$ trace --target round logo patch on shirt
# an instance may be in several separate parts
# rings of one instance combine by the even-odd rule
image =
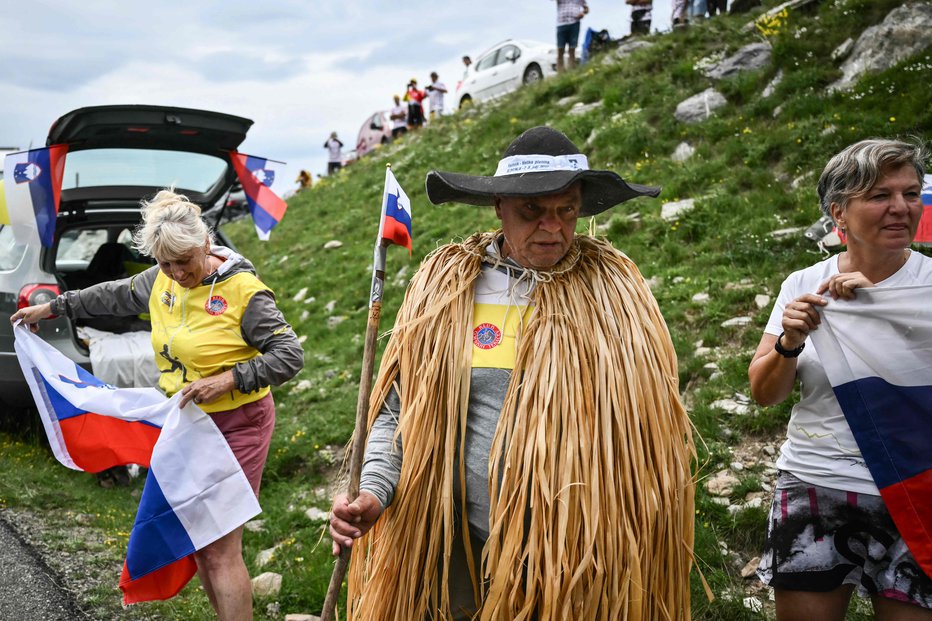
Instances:
[[[491,349],[499,345],[502,339],[502,334],[500,329],[493,324],[487,323],[482,323],[474,328],[473,342],[476,347],[485,350]]]
[[[212,296],[205,304],[205,310],[211,315],[216,316],[222,314],[228,307],[226,300],[220,296]]]

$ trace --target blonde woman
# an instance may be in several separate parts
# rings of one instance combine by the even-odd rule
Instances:
[[[72,318],[150,314],[152,326],[152,344],[160,374],[159,386],[168,396],[182,392],[181,408],[192,400],[213,419],[229,443],[257,496],[275,421],[275,409],[269,387],[289,380],[303,367],[303,352],[296,336],[278,308],[272,291],[259,280],[251,263],[231,249],[213,244],[213,237],[200,215],[200,208],[172,190],[163,190],[142,207],[143,222],[134,235],[137,250],[156,259],[158,264],[136,276],[63,293],[50,303],[20,309],[10,318],[14,322],[21,318],[35,332],[39,320],[54,314],[65,314]],[[251,584],[242,555],[242,527],[195,553],[200,580],[218,617],[225,620],[252,620]],[[210,456],[191,456],[202,460]]]

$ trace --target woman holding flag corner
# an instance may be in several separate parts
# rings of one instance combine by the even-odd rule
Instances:
[[[152,343],[160,375],[159,388],[169,396],[182,392],[180,408],[193,401],[214,420],[238,460],[257,497],[276,416],[270,388],[294,377],[303,368],[303,351],[291,327],[277,308],[273,292],[258,279],[251,262],[228,248],[214,245],[209,229],[200,216],[200,208],[172,190],[163,190],[142,207],[143,222],[133,237],[137,250],[156,259],[159,264],[135,276],[62,294],[50,303],[23,308],[10,316],[13,324],[22,319],[35,333],[39,320],[54,314],[66,314],[74,318],[150,313],[152,324]],[[195,553],[200,580],[219,619],[252,619],[251,583],[242,555],[242,526]]]
[[[797,377],[801,384],[800,401],[793,406],[787,433],[776,464],[780,471],[758,576],[775,589],[776,619],[844,619],[853,592],[870,597],[878,620],[932,619],[932,581],[906,544],[894,521],[898,517],[886,506],[871,472],[876,466],[867,459],[832,388],[837,385],[826,375],[827,353],[805,347],[811,333],[823,325],[822,309],[857,298],[859,288],[932,285],[932,259],[910,250],[923,210],[921,195],[926,155],[921,147],[906,142],[876,139],[854,143],[829,160],[817,185],[822,209],[847,236],[847,251],[790,275],[784,282],[748,372],[752,394],[760,405],[776,405],[791,395]],[[873,336],[867,331],[862,338],[869,341]]]

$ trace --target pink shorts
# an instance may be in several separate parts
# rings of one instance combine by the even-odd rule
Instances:
[[[257,401],[246,404],[234,409],[209,414],[226,439],[258,498],[262,474],[268,453],[275,422],[275,408],[271,393]]]

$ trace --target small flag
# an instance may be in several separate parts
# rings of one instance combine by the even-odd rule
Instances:
[[[252,156],[231,151],[230,154],[233,165],[246,196],[248,205],[260,240],[268,240],[272,229],[282,220],[288,205],[271,188],[276,179],[284,174],[284,163]]]
[[[179,408],[180,393],[169,399],[153,388],[117,388],[104,383],[20,325],[14,329],[16,354],[36,403],[55,457],[71,469],[97,472],[113,466],[135,463],[150,467],[131,534],[120,582],[124,604],[170,598],[177,594],[197,572],[193,553],[237,528],[262,511],[250,485],[227,442],[211,418],[191,402],[183,410]]]
[[[54,242],[54,236],[67,150],[68,145],[54,145],[45,148],[8,154],[5,158],[4,169],[4,190],[6,199],[5,224],[12,225],[15,239],[20,243],[28,244],[37,240],[45,247],[51,247]]]
[[[923,188],[921,194],[922,201],[924,208],[914,241],[918,243],[932,243],[932,174],[925,174]]]
[[[932,285],[858,289],[856,300],[834,301],[822,309],[822,323],[810,336],[864,460],[897,527],[914,558],[927,575],[932,576],[932,457],[932,357],[932,307],[928,304],[932,291]]]
[[[396,180],[391,169],[387,169],[386,174],[379,234],[378,239],[405,247],[409,250],[409,255],[413,254],[412,233],[412,216],[410,200]]]

